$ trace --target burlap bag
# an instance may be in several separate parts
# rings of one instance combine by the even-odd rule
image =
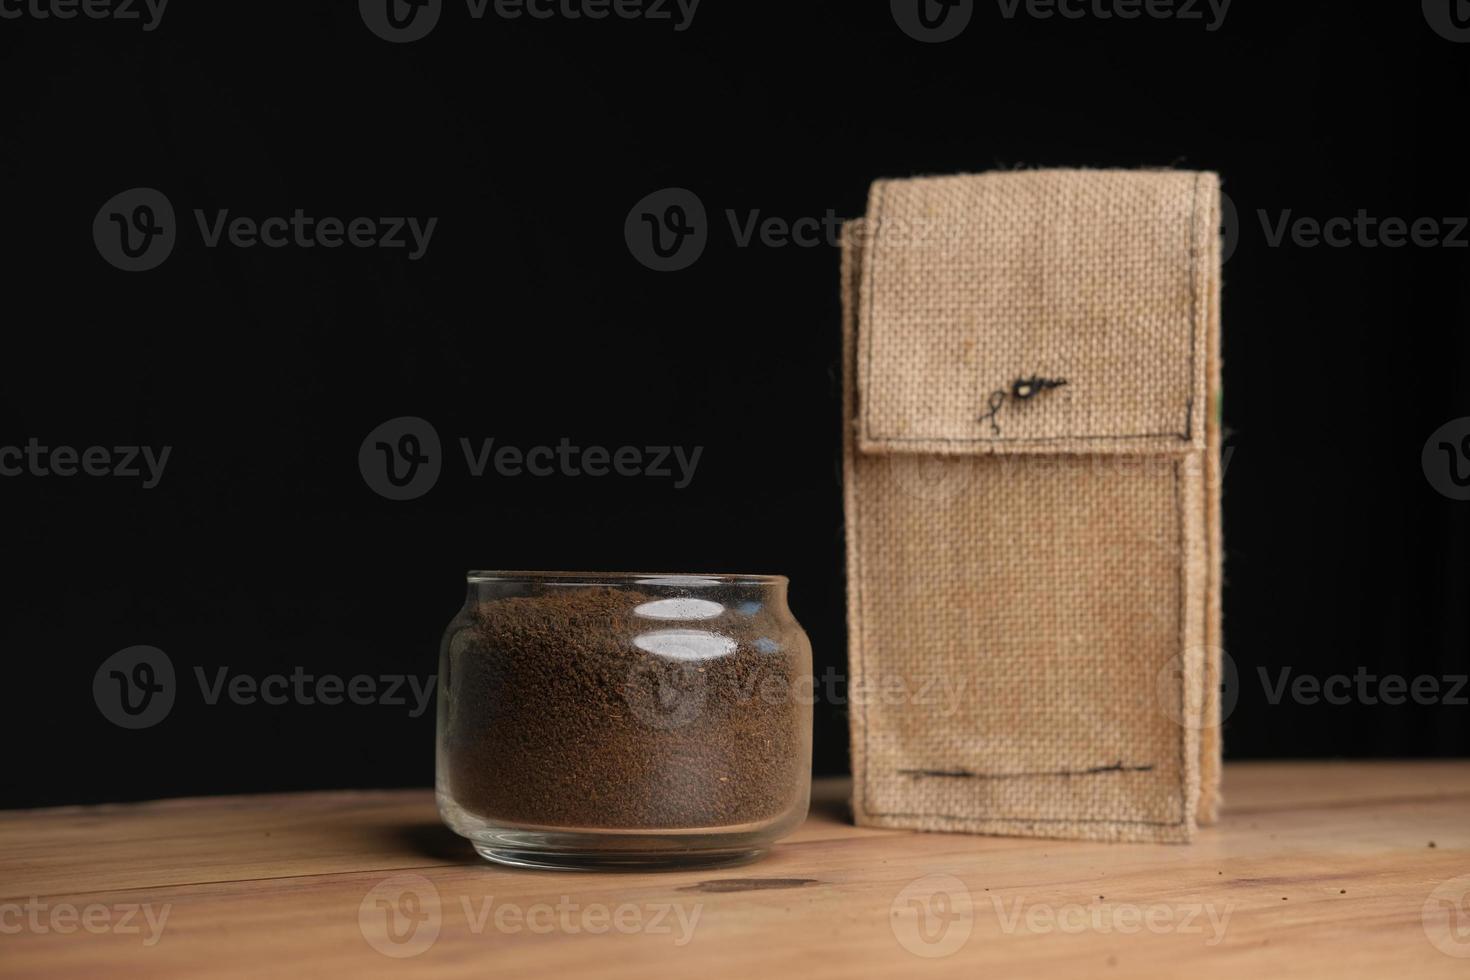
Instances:
[[[1217,811],[1219,771],[1220,542],[1219,481],[1219,192],[1214,174],[1170,171],[1030,171],[876,182],[866,219],[845,228],[843,261],[845,453],[854,810],[860,824],[931,830],[1133,841],[1187,841]]]

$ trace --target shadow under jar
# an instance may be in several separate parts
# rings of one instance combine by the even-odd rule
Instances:
[[[491,861],[530,867],[638,867],[712,865],[748,860],[803,821],[809,804],[811,737],[811,647],[786,605],[787,579],[783,576],[470,572],[466,604],[448,627],[440,652],[436,796],[443,821]]]

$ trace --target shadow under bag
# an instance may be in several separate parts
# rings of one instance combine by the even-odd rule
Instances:
[[[1177,171],[1039,170],[876,182],[865,219],[843,229],[845,471],[854,810],[858,824],[930,830],[1127,841],[1186,841],[1218,811],[1220,767],[1221,580],[1220,481],[1220,194],[1216,174]]]

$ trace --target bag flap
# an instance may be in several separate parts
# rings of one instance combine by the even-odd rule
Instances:
[[[865,453],[1172,453],[1206,448],[1206,347],[1220,265],[1218,177],[1211,173],[1174,171],[1038,170],[875,182],[864,227],[859,289],[857,447]]]

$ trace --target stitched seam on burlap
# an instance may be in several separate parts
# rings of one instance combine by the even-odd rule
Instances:
[[[914,443],[919,442],[957,442],[961,443],[981,441],[990,442],[1053,442],[1076,441],[1080,443],[1089,441],[1158,438],[1190,439],[1190,435],[1174,432],[1111,435],[1081,436],[1071,435],[1044,437],[988,437],[982,438],[930,436],[906,437],[870,437],[870,441],[887,443],[892,442]]]
[[[847,430],[845,441],[847,449],[851,454],[852,479],[859,484],[852,492],[852,525],[849,529],[857,573],[857,634],[859,669],[861,680],[867,680],[865,623],[866,611],[863,548],[864,539],[861,534],[861,501],[863,496],[859,472],[860,466],[856,436],[851,432],[852,422],[844,417],[844,426]],[[863,753],[862,766],[862,809],[865,814],[872,812],[869,803],[872,784],[868,778],[870,752],[869,741],[870,721],[865,703],[857,711],[861,717]],[[857,295],[845,297],[851,306],[850,319],[844,328],[857,334],[861,320],[861,288],[865,278],[864,267],[870,258],[865,247],[862,264],[853,270],[853,279],[848,285],[848,291],[857,290]],[[852,373],[850,392],[852,403],[845,410],[856,410],[860,415],[864,414],[861,387],[857,375],[858,345],[864,339],[855,335],[851,346],[852,362],[843,368]]]
[[[966,437],[873,435],[869,407],[859,406],[865,441],[890,444],[925,442],[970,443],[1040,443],[1075,440],[1080,443],[1149,438],[1174,438],[1187,442],[1193,439],[1193,409],[1197,361],[1198,289],[1196,281],[1198,256],[1195,244],[1199,181],[1201,177],[1197,175],[1193,184],[1187,246],[1190,257],[1189,274],[1191,301],[1189,322],[1190,356],[1184,432],[1152,432],[1127,434],[1069,435],[1049,437]],[[874,313],[876,290],[874,280],[877,274],[878,236],[872,235],[865,250],[864,269],[859,270],[859,290],[865,284],[868,289],[868,322],[871,329],[875,321]],[[874,335],[876,330],[870,329],[866,344],[866,362],[861,380],[872,386]],[[879,224],[881,228],[887,184],[879,181],[877,207]]]
[[[1179,571],[1178,596],[1176,603],[1178,646],[1180,661],[1179,704],[1179,794],[1181,805],[1179,824],[1187,824],[1191,802],[1188,798],[1187,790],[1186,725],[1190,722],[1186,715],[1187,661],[1186,639],[1187,563],[1185,553],[1185,513],[1181,485],[1181,461],[1176,459],[1174,466],[1174,491],[1177,519],[1177,541],[1176,554]]]
[[[1178,827],[1184,825],[1179,821],[1128,820],[1109,818],[1061,817],[1026,817],[970,816],[916,812],[893,812],[873,813],[869,812],[869,816],[884,817],[936,819],[983,825],[989,823],[1016,823],[1103,824],[1121,826]]]
[[[1189,441],[1193,435],[1193,412],[1197,381],[1197,369],[1196,356],[1197,334],[1203,327],[1199,315],[1198,263],[1199,253],[1197,245],[1196,226],[1198,218],[1198,193],[1202,175],[1197,173],[1192,188],[1189,228],[1188,250],[1190,255],[1189,278],[1191,296],[1189,333],[1190,347],[1189,395],[1186,402],[1186,432],[1184,438]]]
[[[855,306],[862,311],[861,291],[865,286],[868,291],[868,323],[870,327],[875,323],[875,305],[878,249],[876,245],[878,236],[865,227],[868,239],[864,247],[863,267],[858,270],[859,301]],[[876,217],[870,217],[870,222],[876,222],[875,227],[881,227],[885,217],[884,212],[888,182],[877,182]],[[867,358],[861,380],[865,379],[868,386],[872,384],[871,374],[876,330],[870,329],[867,333],[866,342]],[[858,409],[861,416],[865,437],[871,441],[872,436],[869,412],[866,402],[859,397]],[[857,329],[862,322],[860,311],[853,329]]]

